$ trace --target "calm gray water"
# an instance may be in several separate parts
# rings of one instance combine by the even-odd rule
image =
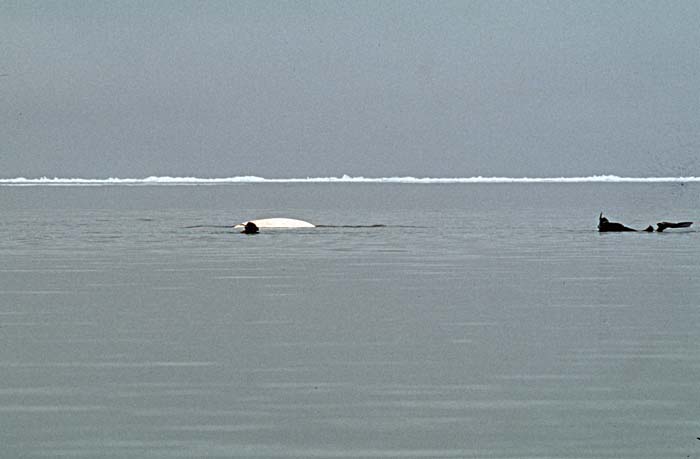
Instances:
[[[473,185],[250,184],[207,186],[0,187],[0,457],[28,457],[467,458],[681,458],[700,456],[700,227],[659,234],[598,234],[595,229],[601,209],[612,219],[640,228],[660,220],[700,220],[700,184],[523,184]],[[243,235],[225,226],[248,219],[274,216],[300,218],[332,227]],[[376,229],[342,226],[384,224]]]

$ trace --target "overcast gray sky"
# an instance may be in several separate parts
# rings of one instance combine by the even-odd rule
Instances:
[[[446,1],[434,2],[382,1],[334,2],[16,1],[0,1],[0,176],[131,177],[159,175],[299,177],[348,175],[381,176],[574,176],[600,174],[655,176],[700,175],[700,1]]]

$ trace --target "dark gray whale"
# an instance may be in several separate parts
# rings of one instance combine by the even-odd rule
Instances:
[[[624,226],[623,224],[614,222],[610,222],[607,218],[603,217],[602,211],[599,216],[599,221],[598,228],[599,232],[634,232],[637,230]]]
[[[243,231],[241,231],[241,233],[246,234],[255,234],[259,232],[259,228],[258,227],[255,223],[251,222],[247,222],[244,227]]]
[[[612,222],[605,218],[601,212],[599,216],[599,221],[598,228],[599,232],[636,232],[637,230],[627,227],[620,223]],[[691,226],[693,222],[677,222],[658,222],[656,232],[662,232],[668,228],[686,228]],[[654,230],[652,225],[650,225],[642,231],[649,232],[653,232]]]

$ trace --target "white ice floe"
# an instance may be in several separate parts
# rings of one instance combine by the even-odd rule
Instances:
[[[420,177],[400,176],[386,177],[343,176],[337,177],[275,178],[266,178],[254,176],[242,176],[215,178],[154,176],[142,178],[110,178],[98,179],[45,177],[37,178],[0,178],[0,186],[113,186],[124,185],[128,186],[147,185],[209,185],[255,183],[377,183],[422,184],[519,183],[651,183],[700,182],[700,177],[623,177],[612,175],[603,175],[572,177],[484,177],[480,176],[472,177]]]

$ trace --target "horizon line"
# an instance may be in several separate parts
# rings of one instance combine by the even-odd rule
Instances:
[[[628,177],[612,175],[602,175],[561,177],[512,177],[498,176],[448,177],[422,177],[402,176],[380,177],[351,176],[345,175],[339,176],[295,178],[270,178],[248,175],[249,176],[215,177],[208,178],[187,176],[150,176],[142,178],[120,178],[116,177],[100,178],[77,178],[47,177],[29,178],[21,177],[0,179],[0,186],[34,186],[51,185],[58,186],[143,185],[199,185],[271,183],[368,183],[423,184],[516,183],[671,183],[700,182],[700,177],[691,176],[681,177]]]

